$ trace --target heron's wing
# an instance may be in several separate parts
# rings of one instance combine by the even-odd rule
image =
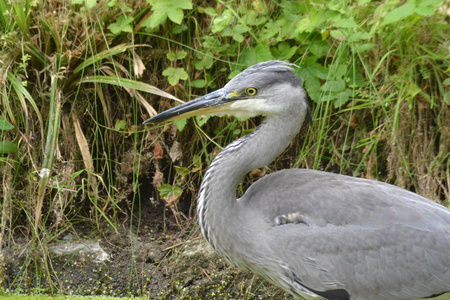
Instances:
[[[249,189],[241,200],[242,205],[252,206],[246,210],[256,214],[247,218],[253,222],[253,226],[266,229],[260,239],[278,260],[271,268],[277,268],[285,279],[323,294],[347,291],[353,296],[352,291],[359,291],[359,297],[364,298],[364,293],[392,299],[404,297],[424,297],[450,290],[450,212],[443,207],[415,194],[396,187],[378,182],[322,172],[305,170],[288,170],[277,172],[260,180]]]

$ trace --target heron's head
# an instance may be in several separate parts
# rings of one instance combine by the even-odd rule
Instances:
[[[265,115],[267,116],[300,111],[309,113],[306,94],[301,85],[300,79],[295,74],[292,69],[293,64],[281,61],[269,61],[256,64],[246,69],[237,75],[222,88],[206,95],[161,113],[145,121],[144,123],[154,123],[181,119],[199,115],[231,115],[237,117],[253,117],[259,115]]]

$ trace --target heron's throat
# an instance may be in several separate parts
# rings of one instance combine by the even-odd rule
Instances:
[[[231,220],[237,220],[240,216],[239,204],[236,198],[236,191],[239,183],[246,174],[254,169],[266,166],[270,163],[289,146],[290,142],[299,131],[304,118],[305,114],[297,115],[294,119],[289,116],[267,117],[261,125],[254,131],[230,144],[214,159],[204,177],[199,194],[197,208],[200,228],[205,239],[217,250],[215,245],[221,245],[216,240],[226,236],[224,228],[233,230],[230,224]]]

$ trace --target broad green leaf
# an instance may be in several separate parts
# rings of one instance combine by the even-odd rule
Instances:
[[[330,45],[328,41],[312,41],[309,47],[309,51],[315,56],[319,58],[327,56],[330,50]]]
[[[190,86],[197,88],[204,88],[206,85],[206,81],[203,79],[197,79],[199,80],[195,80],[191,82],[190,81]]]
[[[196,116],[195,118],[198,125],[199,126],[201,127],[209,120],[210,116]]]
[[[14,153],[18,152],[18,146],[13,143],[9,141],[0,141],[0,154],[5,154]]]
[[[213,63],[213,57],[212,53],[208,53],[210,52],[207,53],[203,55],[202,56],[201,60],[198,60],[194,62],[194,67],[198,70],[202,70],[211,68]]]
[[[273,49],[273,51],[279,59],[284,60],[289,60],[296,52],[298,48],[297,46],[293,46],[291,47],[289,43],[285,42],[281,42],[276,49]]]
[[[2,117],[0,115],[0,130],[9,130],[14,129],[14,126],[9,122]]]
[[[341,28],[357,28],[358,26],[358,25],[354,20],[353,18],[348,18],[350,19],[342,19],[338,20],[334,23],[336,27]]]
[[[413,14],[415,12],[416,8],[415,1],[410,1],[403,5],[394,9],[387,14],[381,24],[382,26],[390,24],[406,18]]]
[[[133,30],[131,23],[133,22],[134,18],[130,16],[125,16],[123,15],[118,18],[116,22],[108,26],[108,29],[115,35],[117,35],[123,32],[131,33]]]
[[[203,12],[209,15],[210,16],[214,17],[218,15],[217,11],[215,11],[217,10],[211,7],[206,7],[208,8],[205,8]]]
[[[231,11],[229,10],[225,10],[221,15],[215,18],[214,17],[213,23],[211,27],[211,32],[214,33],[221,32],[229,26],[229,25],[233,20],[234,19]]]
[[[181,24],[182,20],[184,16],[184,14],[183,10],[179,9],[175,9],[177,10],[173,10],[169,11],[167,15],[171,21],[177,24]]]
[[[345,90],[341,92],[336,95],[336,99],[334,103],[334,107],[337,108],[338,108],[347,103],[351,96],[352,96],[353,92],[351,89],[345,89]]]
[[[348,40],[350,42],[359,42],[359,41],[371,39],[373,36],[373,34],[364,32],[356,32],[349,35]]]
[[[160,196],[162,199],[167,200],[172,198],[177,197],[181,195],[183,191],[181,188],[175,186],[175,187],[168,184],[163,184],[157,188]]]
[[[259,62],[264,61],[272,60],[274,58],[273,57],[268,46],[267,45],[262,43],[262,44],[257,45],[254,49],[245,48],[238,60],[238,63],[242,65],[249,65],[247,66],[253,65]]]
[[[184,80],[188,79],[188,73],[182,68],[173,68],[171,67],[166,69],[162,72],[163,76],[164,76],[168,77],[169,85],[170,83],[173,87],[174,86],[178,84],[180,80]]]
[[[345,33],[341,30],[340,29],[338,30],[332,30],[330,31],[330,35],[334,38],[338,40],[345,40],[347,37]]]
[[[202,165],[202,161],[201,156],[197,155],[194,155],[192,159],[193,168],[192,169],[193,172],[201,170]]]
[[[330,70],[329,72],[333,79],[334,78],[341,78],[346,74],[348,69],[346,64],[335,64],[335,66],[330,66]]]
[[[376,45],[372,43],[367,43],[365,44],[355,44],[353,47],[354,52],[357,53],[362,53],[371,49]]]
[[[444,95],[444,100],[449,106],[450,104],[450,92],[446,92]]]
[[[274,22],[269,22],[265,24],[264,28],[260,31],[259,36],[260,39],[263,40],[268,40],[275,37],[279,32],[280,31],[280,27]]]
[[[426,1],[417,1],[416,6],[417,4],[417,7],[415,11],[416,13],[422,16],[428,16],[434,14],[434,12],[442,5],[443,8],[443,0],[428,0]]]
[[[152,7],[153,14],[146,20],[140,24],[144,27],[154,28],[164,23],[168,17],[172,22],[177,24],[181,24],[184,14],[183,10],[192,9],[192,0],[147,0]]]
[[[189,176],[190,171],[189,169],[185,167],[175,166],[174,167],[177,174],[178,175],[180,176],[182,181],[184,181],[184,179],[185,179],[188,174]],[[180,182],[179,180],[178,182]]]
[[[96,0],[72,0],[72,4],[84,5],[88,10],[89,10],[95,7],[97,3],[96,4]]]
[[[115,125],[114,128],[117,131],[121,131],[125,129],[126,127],[126,121],[124,120],[118,120]]]
[[[322,65],[316,62],[317,58],[318,57],[311,57],[306,59],[305,59],[301,65],[301,69],[300,70],[304,69],[312,75],[320,79],[327,79],[328,75],[328,69]]]
[[[345,83],[344,80],[340,79],[336,79],[338,80],[331,80],[324,82],[326,83],[322,85],[321,90],[325,92],[338,92],[342,91],[345,87]]]
[[[180,51],[176,52],[170,52],[166,54],[166,57],[171,61],[179,60],[183,59],[187,56],[187,52],[185,51]]]
[[[179,132],[183,131],[187,123],[187,119],[178,119],[180,120],[175,120],[174,122]]]
[[[174,34],[178,34],[187,30],[188,28],[188,26],[184,24],[180,24],[182,25],[174,25],[174,27],[172,29],[172,33]]]

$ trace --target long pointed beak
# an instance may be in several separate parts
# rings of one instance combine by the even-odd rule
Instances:
[[[227,111],[229,107],[234,101],[239,99],[235,95],[222,88],[203,96],[163,112],[143,122],[143,124],[152,123],[157,123],[167,121],[172,121],[180,119],[188,118],[192,116],[214,114]]]

